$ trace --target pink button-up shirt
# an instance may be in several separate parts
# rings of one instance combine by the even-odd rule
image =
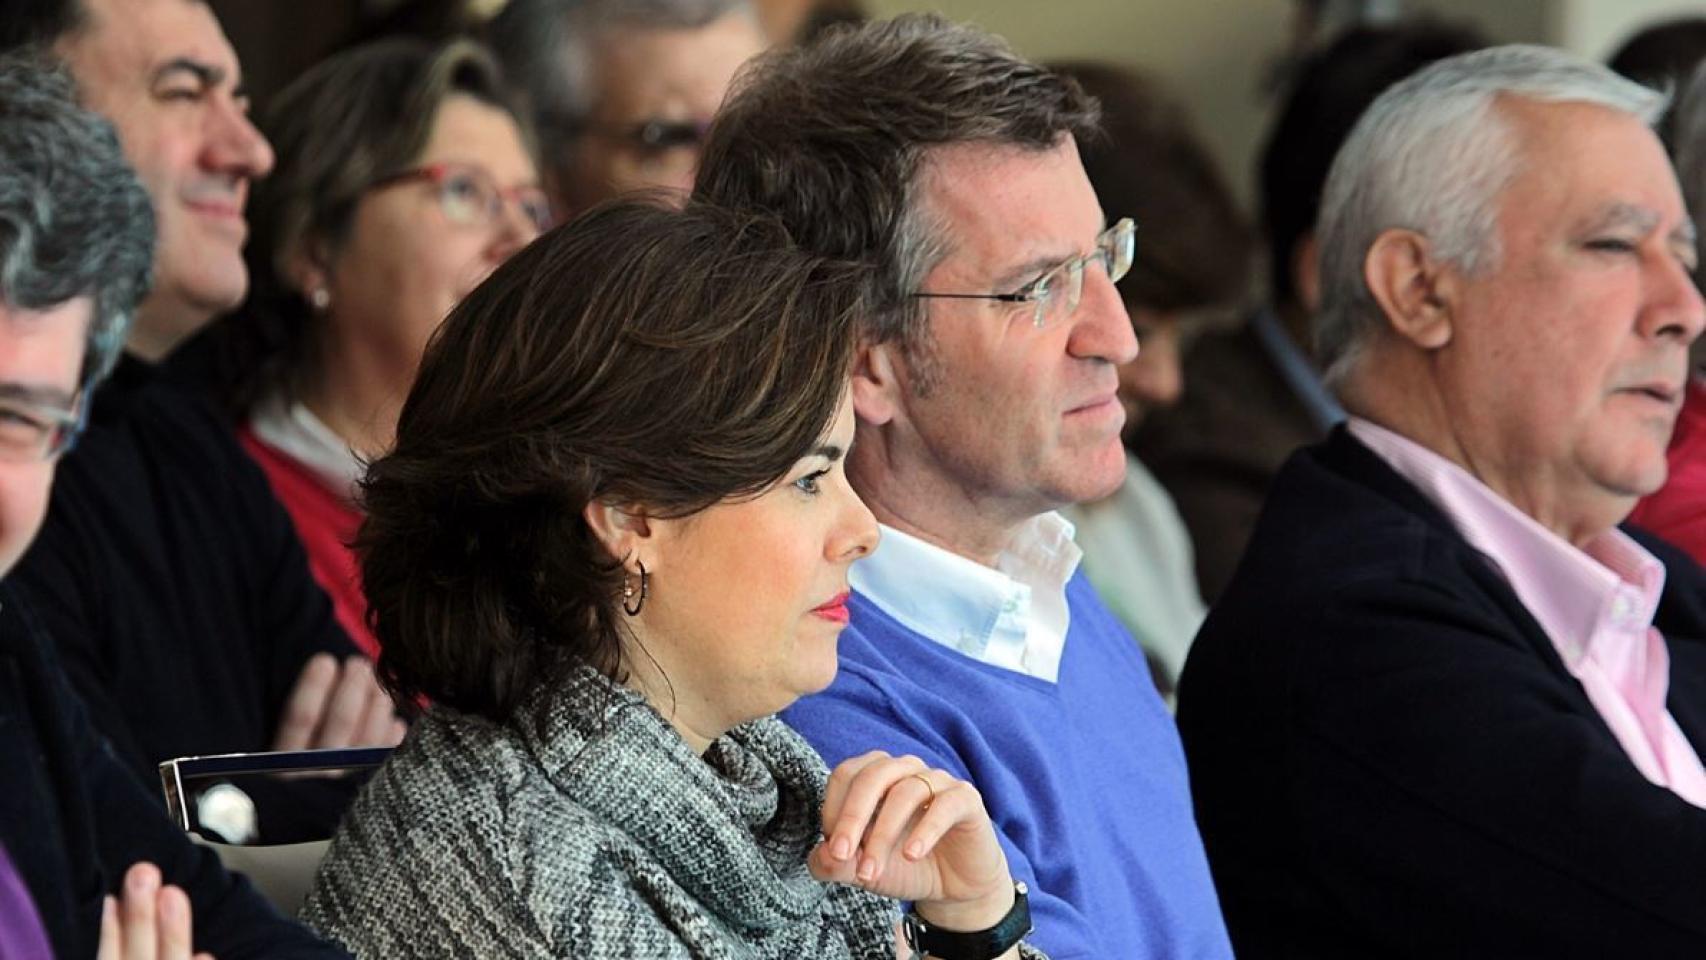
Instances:
[[[1349,430],[1440,509],[1469,543],[1492,560],[1553,643],[1564,664],[1579,683],[1636,768],[1651,782],[1667,788],[1692,804],[1706,809],[1706,769],[1665,706],[1669,680],[1669,657],[1664,638],[1651,623],[1665,581],[1663,564],[1616,528],[1608,531],[1579,549],[1527,516],[1456,464],[1417,443],[1366,420],[1350,418]]]

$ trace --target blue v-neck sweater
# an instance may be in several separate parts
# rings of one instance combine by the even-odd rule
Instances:
[[[873,749],[912,755],[973,783],[982,793],[1016,878],[1027,881],[1036,929],[1030,941],[1056,959],[1079,958],[1230,958],[1232,954],[1192,810],[1185,761],[1174,724],[1155,691],[1139,647],[1103,607],[1080,572],[1067,585],[1070,626],[1056,684],[982,663],[907,629],[858,592],[850,599],[851,623],[840,639],[840,670],[831,688],[798,702],[782,715],[833,764]]]

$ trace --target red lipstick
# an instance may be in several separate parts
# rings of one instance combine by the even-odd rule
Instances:
[[[847,604],[850,593],[844,590],[828,602],[813,609],[812,613],[826,620],[836,623],[845,625],[849,620],[849,613]]]

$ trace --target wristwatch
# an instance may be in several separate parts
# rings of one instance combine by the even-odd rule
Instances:
[[[933,926],[918,915],[915,907],[907,911],[902,921],[904,940],[912,951],[914,960],[926,955],[937,960],[992,960],[1008,951],[1032,930],[1032,924],[1027,900],[1028,888],[1023,881],[1014,881],[1015,899],[1007,914],[994,927],[972,932],[950,931]]]

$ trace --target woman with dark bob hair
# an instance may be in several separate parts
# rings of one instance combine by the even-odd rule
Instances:
[[[895,957],[898,899],[914,902],[906,927],[939,936],[988,932],[966,957],[1037,955],[1008,931],[1023,930],[1024,906],[976,789],[915,759],[866,754],[827,773],[820,758],[773,714],[833,680],[850,564],[875,547],[876,523],[849,486],[841,465],[854,433],[847,378],[866,277],[859,268],[802,253],[773,220],[699,207],[630,200],[601,207],[543,237],[504,264],[454,310],[429,348],[399,420],[394,451],[372,465],[364,485],[368,517],[358,545],[380,652],[379,673],[401,703],[432,702],[403,745],[356,799],[323,864],[304,919],[362,957]]]

